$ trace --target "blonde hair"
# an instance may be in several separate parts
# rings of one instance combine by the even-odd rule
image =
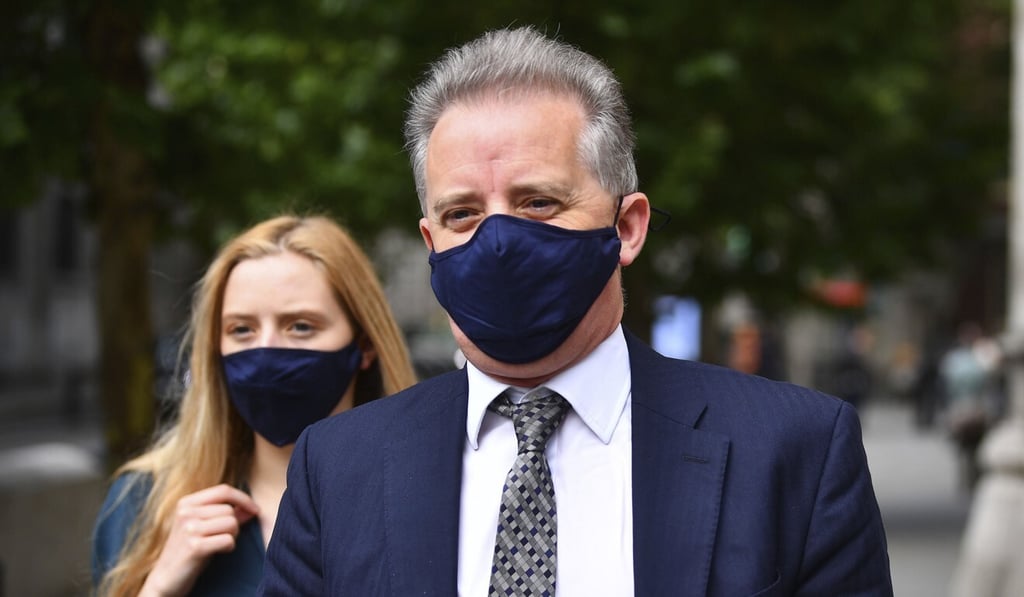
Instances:
[[[166,541],[177,502],[184,496],[220,483],[238,484],[244,481],[253,452],[252,432],[230,403],[223,377],[220,352],[221,314],[225,286],[232,269],[241,261],[289,251],[309,258],[324,272],[352,326],[356,337],[375,347],[377,356],[370,368],[357,374],[355,396],[355,405],[402,390],[416,382],[406,345],[369,259],[352,238],[335,223],[324,217],[281,216],[259,223],[226,244],[208,268],[195,293],[186,345],[191,346],[188,386],[181,401],[177,421],[161,435],[148,451],[123,465],[116,473],[141,472],[152,478],[153,486],[115,567],[106,574],[100,587],[101,595],[137,595]]]

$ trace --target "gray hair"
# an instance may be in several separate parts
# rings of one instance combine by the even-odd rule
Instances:
[[[412,91],[404,129],[406,148],[409,154],[421,207],[426,214],[425,163],[429,138],[437,122],[446,109],[457,103],[511,91],[527,94],[538,90],[565,94],[577,99],[585,112],[586,124],[579,140],[579,157],[604,189],[616,197],[637,191],[638,182],[633,152],[635,141],[629,114],[619,83],[609,68],[596,58],[570,45],[547,37],[531,27],[490,31],[460,47],[450,49],[428,69],[425,80]]]

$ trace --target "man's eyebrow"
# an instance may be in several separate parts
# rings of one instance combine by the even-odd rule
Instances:
[[[571,185],[564,184],[556,182],[528,182],[514,185],[510,189],[515,196],[538,195],[549,195],[563,197],[570,194]]]
[[[472,192],[467,191],[465,192],[456,192],[441,197],[434,201],[430,211],[436,215],[455,205],[467,204],[473,200],[474,196]]]

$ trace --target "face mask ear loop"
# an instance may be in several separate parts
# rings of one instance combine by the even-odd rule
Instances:
[[[617,206],[612,227],[616,227],[619,217],[622,205],[624,200],[624,195],[619,195]]]

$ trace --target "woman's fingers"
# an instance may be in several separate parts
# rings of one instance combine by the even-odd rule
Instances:
[[[229,509],[227,512],[217,516],[211,516],[199,517],[184,521],[184,530],[191,537],[201,537],[226,533],[236,537],[240,528],[240,523],[238,519],[235,515],[233,509]]]
[[[241,490],[226,484],[222,484],[204,489],[186,496],[181,499],[178,504],[179,508],[216,504],[227,504],[251,514],[257,514],[259,509],[252,497]]]
[[[225,484],[222,484],[187,495],[180,500],[177,507],[174,528],[180,529],[193,545],[194,556],[205,557],[215,552],[233,549],[234,541],[242,525],[256,515],[258,507],[249,495],[238,489]]]
[[[192,493],[179,499],[168,536],[160,555],[145,584],[144,589],[155,590],[156,594],[177,595],[187,594],[212,554],[230,551],[235,548],[236,538],[242,525],[258,513],[259,508],[248,494],[225,483]]]

